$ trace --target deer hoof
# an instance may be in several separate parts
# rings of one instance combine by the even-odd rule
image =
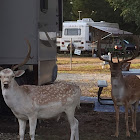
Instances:
[[[115,137],[117,137],[118,139],[119,134],[116,134],[115,132]]]
[[[126,137],[130,137],[130,132],[126,132]]]
[[[136,135],[137,133],[137,129],[136,128],[132,128],[132,130]]]

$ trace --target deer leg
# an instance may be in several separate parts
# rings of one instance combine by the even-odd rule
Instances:
[[[24,137],[26,125],[26,120],[18,119],[19,125],[19,132],[20,140],[24,140]]]
[[[119,106],[117,106],[114,102],[114,106],[116,114],[116,129],[115,136],[118,137],[119,135]]]
[[[130,137],[130,135],[128,123],[128,109],[129,107],[127,103],[125,105],[125,115],[126,127],[126,136],[129,137]]]
[[[65,112],[68,118],[68,120],[70,124],[71,131],[71,135],[70,140],[79,140],[79,133],[78,126],[79,122],[78,121],[74,116],[75,108],[71,108],[73,107],[70,108],[65,111]]]
[[[137,133],[136,124],[136,115],[137,111],[136,113],[139,102],[138,101],[134,104],[134,108],[133,119],[133,125],[132,129],[133,127],[132,131],[135,133]]]
[[[131,104],[130,108],[131,112],[132,116],[131,114],[132,118],[132,131],[134,131],[135,124],[134,123],[134,110]]]
[[[75,118],[76,127],[75,136],[75,140],[79,140],[79,126],[78,128],[79,124],[79,122],[75,117],[74,120]]]
[[[30,136],[31,140],[35,140],[35,131],[37,122],[37,118],[34,116],[35,117],[30,117],[29,120],[30,132]]]

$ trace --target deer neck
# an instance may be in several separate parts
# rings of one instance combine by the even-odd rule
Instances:
[[[10,87],[8,89],[2,88],[2,92],[5,103],[6,101],[7,106],[9,106],[13,112],[15,108],[15,105],[16,106],[20,106],[17,104],[21,104],[22,102],[20,101],[24,99],[23,93],[22,95],[22,91],[20,87],[17,83],[16,81],[12,81],[12,85],[10,85]],[[16,107],[17,110],[18,107]]]
[[[126,87],[124,79],[122,73],[117,73],[115,74],[111,74],[111,78],[112,92],[111,92],[113,100],[117,102],[118,105],[123,105],[123,99],[124,99],[126,95],[124,94],[126,91]]]
[[[117,86],[121,87],[119,86],[124,86],[125,84],[123,76],[121,71],[117,72],[114,72],[116,73],[111,72],[111,83],[113,87],[119,87]]]
[[[2,85],[2,93],[5,101],[15,99],[19,97],[17,96],[22,96],[20,94],[20,90],[21,90],[19,86],[16,81],[12,81],[11,86],[10,84],[9,88],[5,89]]]

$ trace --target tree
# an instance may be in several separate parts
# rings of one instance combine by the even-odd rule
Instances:
[[[140,4],[140,0],[108,0],[110,4],[114,7],[114,10],[121,9],[121,16],[123,16],[126,21],[128,22],[132,21],[130,22],[135,22],[140,28],[140,9],[139,11]]]
[[[64,21],[72,20],[72,6],[71,2],[73,1],[69,0],[63,0],[63,17]]]
[[[73,19],[76,20],[78,19],[78,12],[79,10],[82,11],[81,16],[82,18],[86,17],[87,18],[91,18],[95,21],[104,21],[113,22],[117,22],[122,20],[122,17],[120,17],[120,11],[119,9],[115,11],[114,10],[106,0],[73,0],[73,5],[72,9],[73,15]]]

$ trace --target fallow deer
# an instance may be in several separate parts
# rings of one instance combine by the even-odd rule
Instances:
[[[135,75],[122,76],[122,65],[128,61],[135,59],[138,55],[138,49],[140,48],[137,48],[136,53],[134,53],[132,57],[126,59],[122,59],[120,62],[118,57],[117,56],[118,62],[118,63],[113,62],[112,58],[109,60],[103,59],[101,56],[101,50],[100,41],[102,40],[98,40],[98,49],[100,61],[101,60],[109,62],[111,74],[111,81],[112,89],[111,93],[112,99],[114,103],[114,106],[116,114],[116,129],[115,136],[118,137],[119,135],[119,106],[123,105],[125,108],[125,112],[126,130],[126,136],[129,137],[130,137],[130,135],[128,123],[128,110],[130,109],[132,113],[132,131],[136,133],[137,132],[136,125],[136,111],[139,103],[140,97],[140,79]]]
[[[13,71],[20,66],[24,65],[29,59],[30,58],[31,46],[29,42],[30,41],[27,41],[29,48],[28,54],[27,55],[24,61],[20,64],[13,67],[13,69],[9,69],[9,68],[1,70],[0,74],[2,93],[4,100],[13,113],[17,118],[19,123],[19,130],[20,140],[23,140],[26,126],[26,121],[29,120],[30,132],[30,136],[31,140],[35,140],[35,131],[37,123],[37,119],[47,119],[59,115],[63,112],[65,112],[68,118],[68,120],[70,124],[71,131],[71,135],[70,140],[79,140],[78,121],[74,116],[75,110],[75,108],[80,106],[80,100],[81,92],[80,87],[74,84],[59,82],[54,83],[54,84],[38,86],[32,85],[25,85],[19,86],[15,80],[14,77],[19,77],[24,74],[24,70],[21,70]]]

